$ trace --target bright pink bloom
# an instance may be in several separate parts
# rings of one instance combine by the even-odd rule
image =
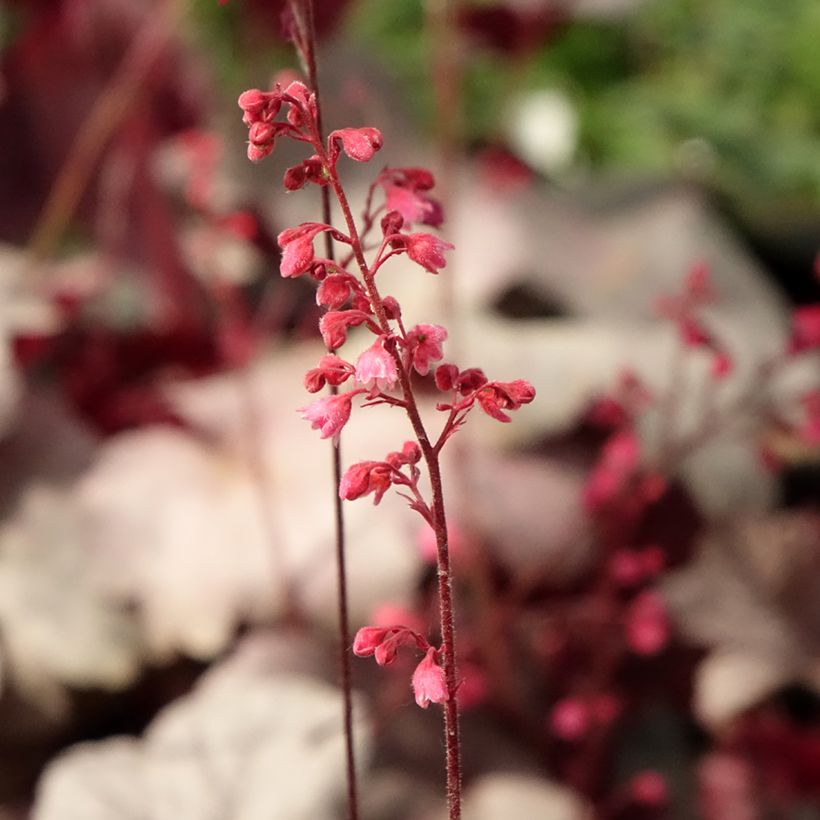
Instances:
[[[374,395],[379,392],[387,392],[395,387],[398,377],[397,367],[393,356],[384,349],[384,337],[379,337],[372,345],[359,356],[356,363],[356,379]]]
[[[354,372],[353,366],[334,354],[327,354],[321,358],[317,367],[307,372],[304,382],[307,390],[311,393],[317,392],[327,384],[338,386],[348,379]]]
[[[387,211],[401,216],[401,223],[392,226],[388,233],[396,233],[404,222],[409,226],[415,223],[439,227],[443,221],[443,211],[440,203],[425,193],[434,187],[435,182],[433,176],[428,170],[420,168],[390,168],[383,171],[379,180],[385,192],[385,206]],[[383,220],[382,226],[387,236],[386,224]]]
[[[820,347],[820,305],[811,305],[795,309],[792,314],[792,334],[789,346],[789,352],[795,354]]]
[[[414,645],[425,652],[430,644],[422,635],[405,626],[396,625],[385,627],[363,627],[357,633],[354,640],[353,649],[354,654],[360,657],[374,656],[377,664],[381,666],[388,665],[395,660],[398,649],[403,645]]]
[[[531,384],[524,380],[517,380],[508,383],[500,382],[490,382],[476,391],[476,399],[483,410],[492,417],[503,422],[508,422],[512,419],[503,410],[517,410],[524,404],[530,403],[535,398],[535,391]]]
[[[277,239],[279,245],[283,252],[280,267],[282,277],[296,277],[308,271],[314,259],[313,241],[318,234],[328,230],[336,233],[332,227],[326,224],[310,222],[282,231]]]
[[[418,665],[412,676],[412,686],[417,704],[422,708],[427,708],[430,703],[443,703],[449,699],[444,671],[436,660],[436,649],[430,646],[425,657]]]
[[[446,266],[444,251],[454,249],[455,246],[431,234],[424,233],[406,234],[401,237],[404,247],[410,259],[417,263],[433,274],[437,274],[441,268]]]
[[[362,324],[369,321],[369,316],[361,310],[346,310],[344,311],[329,311],[322,316],[319,323],[320,331],[326,346],[329,350],[334,350],[342,346],[346,342],[348,329]]]
[[[456,365],[452,364],[442,364],[437,367],[435,373],[435,380],[437,388],[444,392],[451,391],[454,387],[457,379],[459,375],[459,371]]]
[[[387,462],[366,461],[357,463],[348,468],[341,480],[339,488],[339,496],[344,500],[355,500],[374,492],[374,504],[378,505],[385,493],[391,485],[393,476],[391,467]]]
[[[438,227],[443,223],[443,212],[439,202],[418,191],[402,186],[388,183],[384,184],[385,196],[385,206],[388,212],[398,213],[402,218],[403,223],[409,227],[413,224],[423,224]]]
[[[442,344],[448,337],[446,329],[437,325],[419,324],[410,329],[406,338],[406,348],[411,357],[413,366],[420,375],[425,376],[429,371],[431,361],[439,361],[443,356]]]
[[[311,182],[320,185],[326,185],[328,180],[323,173],[323,167],[320,158],[316,155],[314,155],[298,164],[287,169],[284,174],[283,183],[286,190],[291,191],[301,190],[307,182]]]
[[[627,641],[632,651],[639,655],[655,655],[665,647],[670,639],[671,627],[665,606],[659,594],[653,591],[645,591],[632,601],[626,616],[626,631]]]
[[[331,162],[334,164],[339,154],[339,143],[346,155],[355,161],[362,162],[369,161],[383,145],[383,138],[381,133],[378,129],[371,127],[347,128],[334,131],[328,136],[328,152]]]
[[[355,281],[354,277],[346,272],[329,274],[319,285],[316,295],[316,303],[329,309],[336,310],[342,307],[349,297]]]
[[[350,418],[353,396],[363,391],[355,390],[336,395],[323,397],[315,401],[311,404],[298,410],[304,419],[310,421],[312,429],[321,429],[321,438],[332,438],[337,443],[341,430]]]

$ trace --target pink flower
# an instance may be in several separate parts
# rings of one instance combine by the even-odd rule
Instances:
[[[454,249],[455,246],[431,234],[423,233],[402,235],[402,240],[406,251],[410,259],[417,263],[433,274],[437,274],[441,268],[446,267],[446,261],[443,255],[444,251]]]
[[[321,358],[317,367],[307,372],[304,382],[307,390],[311,393],[317,392],[327,384],[338,386],[348,379],[354,372],[353,366],[334,354],[328,354]]]
[[[406,339],[406,347],[411,357],[413,366],[420,375],[425,376],[429,371],[431,361],[439,361],[443,356],[442,343],[446,340],[448,335],[446,329],[437,325],[420,324],[413,327],[408,333]]]
[[[425,651],[429,648],[429,643],[422,635],[405,626],[396,625],[385,627],[363,627],[358,631],[354,640],[353,649],[354,654],[360,657],[374,656],[378,665],[383,666],[388,665],[395,660],[398,649],[403,645],[413,645]]]
[[[344,500],[355,500],[374,492],[374,504],[378,505],[385,493],[392,484],[392,471],[390,465],[385,462],[371,461],[357,463],[348,468],[341,480],[339,490],[339,496]]]
[[[329,274],[320,284],[316,294],[316,303],[329,309],[336,310],[342,307],[349,297],[351,292],[351,288],[355,283],[354,277],[346,272]]]
[[[443,703],[449,699],[444,672],[437,662],[435,648],[430,646],[425,657],[418,665],[412,676],[412,686],[417,704],[422,708],[427,708],[430,703]]]
[[[404,186],[388,183],[384,185],[385,195],[385,206],[388,212],[398,213],[402,217],[403,223],[409,227],[413,224],[423,224],[438,227],[443,223],[443,212],[439,202],[418,191]]]
[[[298,410],[304,419],[310,421],[312,429],[321,429],[321,438],[332,438],[334,443],[338,442],[340,432],[349,419],[351,411],[353,396],[364,391],[354,390],[337,395],[322,397],[311,404]]]
[[[328,136],[328,152],[331,163],[335,163],[339,155],[339,143],[346,155],[353,160],[360,162],[368,162],[383,145],[383,138],[381,133],[378,129],[371,127],[347,128],[334,131]]]
[[[483,410],[492,417],[505,423],[511,420],[504,410],[517,410],[524,404],[530,403],[535,398],[535,391],[531,384],[524,380],[516,380],[508,383],[498,382],[490,382],[476,391],[476,399]]]
[[[361,354],[357,360],[355,369],[356,379],[374,395],[379,392],[385,392],[394,388],[398,378],[398,374],[394,358],[384,349],[384,337],[379,337],[371,346]]]
[[[344,311],[329,311],[322,316],[319,323],[320,331],[326,346],[329,350],[334,350],[342,346],[346,341],[348,329],[362,324],[369,321],[368,315],[361,310],[346,310]]]
[[[280,267],[282,277],[297,277],[309,270],[314,259],[313,241],[318,234],[327,231],[333,231],[331,226],[320,223],[303,223],[297,227],[282,231],[277,238],[278,243],[283,252]]]

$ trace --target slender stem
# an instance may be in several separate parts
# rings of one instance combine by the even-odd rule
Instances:
[[[351,645],[347,583],[345,526],[343,502],[338,493],[342,475],[342,463],[340,443],[338,439],[332,450],[333,493],[337,578],[339,665],[343,698],[343,720],[345,744],[348,820],[358,820],[358,804],[356,766],[353,738],[353,714],[351,668],[349,649]],[[301,56],[304,62],[309,84],[316,98],[316,128],[318,141],[323,144],[324,138],[315,45],[315,30],[312,0],[301,0],[301,6],[292,1],[292,10],[301,35]],[[322,186],[321,195],[323,223],[331,224],[331,198],[327,186]],[[334,261],[334,249],[331,233],[325,232],[325,254],[327,259]],[[330,385],[331,396],[338,394],[338,386]]]
[[[432,493],[433,528],[436,536],[443,664],[448,697],[444,704],[444,718],[448,808],[449,820],[461,820],[461,767],[459,722],[456,696],[457,688],[453,596],[445,509],[438,450],[431,444],[419,412],[410,381],[410,375],[397,350],[392,352],[396,361],[399,382],[410,421],[415,433],[428,469]],[[334,165],[328,161],[322,144],[317,147],[329,176],[329,181],[343,214],[355,259],[380,328],[386,336],[392,332],[374,277],[365,259],[360,239],[350,206]]]

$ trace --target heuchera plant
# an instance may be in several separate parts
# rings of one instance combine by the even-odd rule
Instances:
[[[441,450],[476,405],[500,422],[510,422],[509,413],[532,401],[536,393],[528,381],[492,381],[478,368],[461,369],[443,361],[447,329],[437,325],[420,323],[407,326],[396,298],[382,295],[377,277],[388,260],[403,253],[427,273],[438,274],[446,265],[446,254],[454,246],[429,232],[413,230],[417,226],[438,227],[443,222],[442,206],[429,194],[435,183],[431,172],[417,168],[390,168],[380,171],[370,186],[361,222],[355,220],[337,169],[343,155],[359,163],[370,161],[382,146],[382,135],[375,127],[343,128],[322,137],[315,93],[299,81],[266,92],[256,89],[243,92],[238,101],[249,130],[248,158],[256,162],[270,155],[278,138],[305,143],[312,154],[285,172],[284,187],[291,192],[312,184],[331,189],[343,217],[343,230],[322,222],[308,222],[282,232],[277,239],[282,250],[281,275],[290,278],[309,276],[318,283],[316,302],[326,310],[318,326],[328,351],[305,376],[305,388],[313,394],[327,385],[347,388],[316,400],[299,410],[323,438],[337,441],[356,403],[366,408],[388,405],[405,410],[417,439],[380,459],[350,465],[340,482],[339,495],[349,501],[372,494],[376,505],[392,486],[433,529],[436,540],[441,643],[438,647],[408,626],[364,627],[357,635],[352,649],[358,656],[374,655],[379,665],[391,664],[401,646],[424,653],[410,681],[419,707],[442,703],[444,712],[449,818],[460,818],[461,785],[453,606],[449,550],[440,465]],[[437,436],[431,436],[419,410],[415,384],[429,373],[442,397],[436,408],[444,417]],[[373,342],[353,363],[338,355],[353,327],[362,327],[373,335]],[[314,241],[325,234],[341,247],[340,262],[317,254]],[[426,498],[420,484],[423,462],[430,482],[430,496]]]

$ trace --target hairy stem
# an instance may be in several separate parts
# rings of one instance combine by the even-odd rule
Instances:
[[[448,695],[444,708],[447,790],[449,820],[461,820],[461,766],[459,722],[456,697],[457,687],[453,595],[445,509],[438,450],[430,441],[419,412],[410,381],[410,375],[397,350],[392,352],[396,361],[399,382],[408,416],[423,454],[431,482],[433,523],[437,548],[438,584],[443,652],[443,665]],[[392,333],[374,275],[367,265],[360,238],[350,206],[340,181],[334,164],[328,162],[323,144],[316,146],[327,170],[330,183],[343,214],[355,259],[380,328],[386,336]]]

